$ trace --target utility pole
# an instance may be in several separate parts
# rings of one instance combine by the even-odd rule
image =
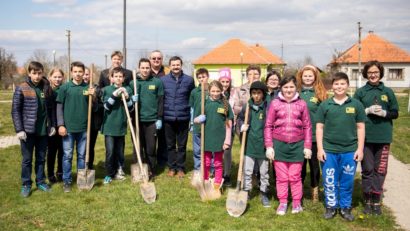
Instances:
[[[105,54],[105,69],[107,69],[107,54]]]
[[[123,7],[123,47],[124,63],[123,61],[124,65],[124,68],[128,67],[127,66],[127,57],[126,40],[126,0],[124,0]]]
[[[284,46],[282,41],[281,46],[281,60],[283,60],[283,54]]]
[[[56,54],[56,50],[53,50],[53,68],[57,67],[56,66],[56,59],[55,58]]]
[[[66,30],[67,34],[66,35],[68,38],[68,67],[67,74],[68,78],[66,79],[67,83],[70,79],[70,73],[71,57],[71,32],[70,30]]]
[[[361,22],[358,22],[358,73],[357,77],[358,81],[358,85],[356,80],[356,89],[360,88],[361,86],[361,81],[362,77],[361,72],[361,31],[362,27],[361,26]]]

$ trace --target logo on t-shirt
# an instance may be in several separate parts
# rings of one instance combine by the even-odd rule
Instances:
[[[385,102],[388,102],[388,96],[386,95],[381,95],[381,100]]]
[[[148,89],[151,90],[155,90],[156,88],[156,86],[154,85],[149,85]]]
[[[83,90],[83,95],[88,95],[88,90]]]
[[[223,108],[218,108],[217,111],[217,113],[225,114],[225,109]]]
[[[40,98],[45,98],[45,96],[43,92],[41,93],[40,94]]]
[[[262,120],[263,120],[263,114],[262,113],[259,115],[259,119]]]
[[[315,97],[311,97],[310,99],[310,103],[311,101],[312,103],[317,104],[319,102],[318,98]]]
[[[353,107],[346,107],[346,113],[350,114],[354,114],[355,112],[355,108]]]

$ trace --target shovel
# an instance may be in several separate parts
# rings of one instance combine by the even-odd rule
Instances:
[[[88,112],[87,129],[86,150],[85,169],[78,169],[77,174],[77,185],[80,190],[88,190],[88,191],[92,189],[95,182],[95,170],[92,170],[88,169],[90,142],[91,119],[92,105],[92,95],[89,95],[88,102]],[[94,66],[92,63],[90,70],[90,75],[89,86],[92,87],[93,72]]]
[[[234,217],[238,217],[242,215],[246,209],[247,205],[248,196],[248,192],[241,190],[242,177],[243,171],[243,166],[246,138],[247,132],[243,132],[245,133],[242,136],[242,143],[240,153],[240,160],[239,164],[237,180],[237,184],[235,189],[229,189],[228,192],[226,203],[226,208],[229,215]],[[247,105],[245,112],[245,116],[244,125],[248,124],[249,109],[249,105]]]
[[[145,172],[145,176],[148,176],[148,165],[146,164],[142,164],[142,169],[137,162],[136,152],[134,152],[134,154],[133,158],[134,162],[131,166],[131,181],[132,183],[136,183],[143,182],[143,177]],[[139,136],[139,132],[138,113],[138,102],[136,102],[135,105],[135,123],[136,125],[135,136]],[[134,91],[134,95],[138,94],[137,93],[137,87],[136,72],[137,71],[133,70]],[[136,142],[134,142],[134,145],[137,146],[137,149],[140,150],[140,140],[136,138]]]
[[[140,191],[145,202],[149,204],[155,202],[156,198],[156,191],[154,183],[150,182],[148,182],[148,175],[145,171],[141,171],[142,175],[142,182],[140,185]],[[131,122],[130,114],[129,113],[126,100],[124,94],[122,94],[122,99],[127,117],[129,126],[131,131],[131,134],[133,141],[135,145],[134,146],[137,157],[138,164],[141,170],[143,167],[140,155],[139,147],[139,143],[136,138],[133,126]],[[138,124],[137,127],[138,129]]]
[[[198,190],[200,197],[202,201],[206,201],[209,200],[208,196],[205,189],[206,184],[209,188],[209,183],[204,183],[204,177],[203,179],[204,173],[204,129],[205,131],[203,122],[201,125],[201,158],[200,173],[199,180],[196,180],[192,182],[193,186]],[[201,86],[201,114],[205,114],[205,107],[204,109],[205,103],[205,90],[204,83],[202,83]]]

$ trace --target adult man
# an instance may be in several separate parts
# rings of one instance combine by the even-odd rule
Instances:
[[[151,65],[151,75],[158,78],[162,77],[166,75],[164,66],[163,65],[163,56],[162,52],[158,50],[153,50],[155,51],[152,51],[149,58]],[[164,127],[161,128],[161,129],[157,131],[158,144],[157,151],[157,163],[159,167],[164,167],[166,164],[168,160],[168,156],[167,152],[165,136]]]
[[[100,75],[99,84],[98,84],[101,90],[103,88],[106,86],[112,85],[111,84],[109,77],[110,71],[111,70],[116,67],[121,67],[121,65],[123,61],[123,54],[120,52],[122,51],[113,51],[113,53],[111,55],[111,67],[102,71]],[[130,70],[126,69],[124,71],[125,75],[124,86],[128,86],[130,82],[132,79],[132,73]]]
[[[180,178],[184,177],[186,153],[186,147],[189,129],[190,112],[189,99],[190,93],[194,88],[194,81],[192,77],[184,74],[182,70],[182,65],[183,63],[181,58],[177,56],[172,56],[169,62],[171,72],[167,75],[161,78],[164,88],[164,125],[168,156],[168,165],[169,167],[168,176],[174,176],[177,172],[177,176]]]

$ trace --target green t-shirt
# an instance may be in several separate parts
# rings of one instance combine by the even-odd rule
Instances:
[[[35,126],[35,131],[36,135],[43,136],[47,135],[47,130],[46,132],[47,124],[47,117],[45,101],[45,97],[42,87],[41,89],[38,85],[33,87],[36,93],[37,103],[38,106],[37,111],[37,116]]]
[[[197,87],[192,90],[190,95],[189,102],[189,106],[193,108],[194,112],[193,115],[193,119],[201,114],[201,85],[198,85]],[[200,134],[201,131],[200,126],[199,124],[194,124],[193,127],[193,133],[196,134]],[[205,91],[205,96],[207,99],[207,91]]]
[[[63,114],[65,126],[68,133],[84,132],[87,130],[88,98],[87,92],[88,88],[88,84],[83,82],[77,86],[73,81],[69,81],[61,86],[59,89],[56,102],[63,104]]]
[[[315,95],[315,92],[313,88],[311,89],[307,89],[303,88],[301,91],[300,96],[307,104],[311,121],[312,127],[312,142],[316,142],[316,125],[317,117],[316,113],[318,109],[321,102],[320,101]]]
[[[325,151],[336,153],[343,153],[357,151],[357,123],[363,122],[364,123],[366,119],[366,115],[362,104],[357,100],[349,96],[347,100],[341,105],[340,105],[335,102],[333,97],[321,103],[317,112],[317,122],[324,124],[323,139],[323,147]]]
[[[140,121],[145,122],[153,122],[157,120],[163,118],[158,118],[158,104],[159,96],[164,96],[164,90],[163,85],[160,79],[151,76],[144,80],[141,78],[137,78],[137,90],[139,97],[138,103],[139,111],[139,117]],[[131,94],[134,94],[134,82],[133,79],[130,83],[129,87],[131,90]]]
[[[233,112],[228,102],[227,104],[228,108],[227,119],[225,115],[225,110],[223,101],[221,100],[212,101],[211,99],[207,99],[205,103],[205,113],[206,117],[205,128],[205,135],[204,150],[206,151],[213,152],[222,151],[226,133],[225,123],[226,119],[233,120]]]
[[[384,85],[381,81],[380,84],[376,86],[371,85],[368,83],[356,91],[354,98],[358,99],[363,105],[366,108],[376,104],[382,106],[382,109],[387,111],[396,110],[398,111],[399,109],[398,103],[393,91],[389,88],[384,86]],[[371,114],[368,114],[365,126],[366,131],[365,142],[368,143],[392,143],[392,137],[393,123],[391,119],[387,119],[382,117]]]
[[[288,143],[280,141],[274,139],[275,160],[279,161],[288,162],[303,162],[304,160],[304,156],[303,152],[304,146],[304,140],[299,141],[294,143]]]
[[[262,159],[266,159],[265,153],[264,142],[264,131],[265,119],[266,113],[265,102],[262,102],[257,111],[250,106],[249,113],[250,119],[248,133],[247,131],[246,144],[245,155],[255,158]],[[251,105],[254,103],[251,101]],[[243,106],[246,108],[246,105]]]
[[[106,86],[103,90],[103,99],[104,105],[111,98],[115,101],[110,110],[104,109],[104,115],[103,122],[101,130],[102,134],[109,136],[125,136],[127,131],[127,116],[123,104],[122,97],[115,97],[111,94],[118,88],[114,85],[109,85],[111,86]],[[129,101],[130,99],[126,100]]]

